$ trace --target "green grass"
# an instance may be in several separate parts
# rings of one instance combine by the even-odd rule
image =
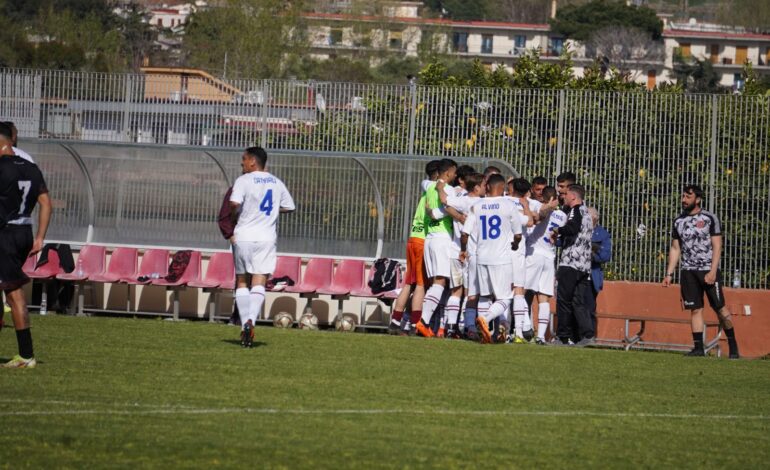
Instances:
[[[257,328],[258,347],[246,351],[237,346],[237,328],[205,323],[34,316],[33,331],[39,366],[33,370],[0,370],[0,468],[165,467],[169,468],[248,467],[252,468],[495,467],[566,467],[566,462],[581,467],[704,467],[765,468],[770,455],[770,361],[737,361],[685,358],[678,354],[521,346],[483,346],[469,342]],[[0,332],[0,357],[8,358],[17,352],[12,329]]]

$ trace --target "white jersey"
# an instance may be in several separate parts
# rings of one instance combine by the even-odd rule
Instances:
[[[527,198],[528,200],[529,206],[531,213],[536,214],[538,214],[541,209],[543,204],[540,202],[536,200],[531,198]],[[527,227],[529,228],[525,231],[527,236],[534,230],[534,226],[531,227]]]
[[[477,241],[476,252],[478,265],[494,265],[509,264],[511,259],[511,244],[515,235],[522,233],[521,218],[518,211],[510,199],[505,197],[488,197],[480,200],[472,206],[462,231],[471,237],[475,236]]]
[[[519,198],[515,197],[507,196],[506,199],[510,200],[516,209],[519,216],[522,227],[522,235],[524,239],[519,245],[518,249],[512,252],[514,256],[517,256],[523,258],[526,254],[526,250],[524,240],[526,240],[529,231],[527,226],[529,222],[529,217],[524,214],[524,207]]]
[[[12,147],[14,154],[25,160],[29,161],[31,163],[35,163],[31,156],[25,151],[16,147]]]
[[[533,227],[526,244],[527,248],[527,256],[537,253],[549,257],[551,260],[555,258],[556,247],[553,245],[551,237],[555,230],[564,226],[567,221],[567,216],[562,210],[554,210],[548,218],[541,221]]]
[[[462,214],[466,215],[466,218],[472,206],[481,199],[467,196],[467,192],[463,190],[461,191],[466,193],[464,195],[452,196],[447,196],[447,205],[453,208]],[[453,250],[458,256],[461,248],[461,238],[463,225],[456,220],[453,221],[454,227]],[[471,254],[475,253],[475,240],[470,236],[467,247],[467,252]]]
[[[240,215],[234,231],[236,242],[255,242],[260,241],[275,242],[277,237],[276,232],[276,225],[280,209],[295,210],[294,202],[290,194],[281,180],[267,172],[256,171],[242,175],[235,182],[230,199],[231,202],[240,204]]]

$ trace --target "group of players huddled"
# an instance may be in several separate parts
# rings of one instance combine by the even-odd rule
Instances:
[[[581,244],[585,217],[574,217],[569,210],[582,204],[584,189],[576,183],[573,173],[564,173],[557,178],[558,187],[550,186],[544,177],[536,177],[530,182],[523,178],[505,178],[497,167],[489,166],[481,174],[468,165],[459,166],[451,159],[430,161],[426,166],[427,179],[421,182],[422,192],[415,211],[407,246],[407,264],[404,286],[394,305],[390,328],[391,334],[407,334],[411,331],[425,337],[464,338],[489,343],[508,342],[545,344],[551,316],[549,299],[554,295],[556,249],[559,237],[572,237],[571,245]],[[579,246],[572,255],[566,245],[561,259],[573,257],[577,263],[590,262],[590,233],[589,229],[586,261]],[[537,318],[538,328],[534,332],[526,292],[532,296],[532,316]],[[575,325],[591,341],[594,331],[587,331],[580,325]],[[403,315],[411,298],[410,314]]]

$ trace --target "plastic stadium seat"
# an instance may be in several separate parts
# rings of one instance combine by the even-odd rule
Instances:
[[[363,280],[362,284],[358,287],[351,291],[350,295],[356,297],[365,297],[369,298],[382,296],[383,293],[374,294],[368,284],[368,283],[373,277],[375,273],[375,269],[374,265],[372,265],[367,275]]]
[[[23,272],[27,275],[29,276],[30,274],[34,272],[37,261],[37,255],[30,255],[26,260],[22,268]]]
[[[80,250],[76,264],[76,268],[70,273],[61,273],[55,277],[60,280],[75,281],[85,281],[104,272],[106,257],[106,250],[104,246],[92,245],[86,245]]]
[[[288,277],[294,281],[295,286],[299,284],[301,279],[301,258],[292,256],[279,256],[277,260],[275,271],[271,277],[273,278]]]
[[[364,260],[353,260],[347,259],[340,262],[335,272],[331,285],[327,287],[315,290],[317,293],[322,294],[336,296],[348,296],[353,290],[361,288],[365,281],[364,273],[365,265]]]
[[[32,279],[53,279],[59,274],[64,272],[60,266],[60,261],[58,253],[54,250],[49,250],[48,255],[48,261],[40,267],[36,265],[33,271],[25,273]]]
[[[362,286],[358,289],[352,291],[350,295],[354,297],[368,298],[373,300],[360,302],[360,317],[362,326],[366,324],[366,317],[365,319],[367,305],[372,305],[379,306],[379,299],[395,299],[398,295],[396,292],[403,287],[403,277],[400,269],[396,272],[397,280],[395,290],[374,294],[368,284],[369,281],[374,278],[375,270],[374,264],[372,265],[367,276],[364,281]]]
[[[151,279],[144,281],[138,281],[139,277],[147,276],[149,277],[156,273],[160,277],[164,277],[168,274],[169,255],[169,251],[160,249],[151,249],[144,252],[141,261],[140,268],[131,276],[122,277],[119,281],[131,284],[149,284]]]
[[[293,286],[288,286],[283,292],[305,294],[311,294],[322,289],[328,289],[332,282],[332,277],[334,260],[330,258],[312,258],[308,263],[303,277],[301,281]]]
[[[118,282],[122,279],[131,278],[136,278],[138,275],[138,250],[135,248],[121,247],[116,249],[112,252],[107,269],[103,272],[93,276],[89,276],[89,280],[94,282],[109,283],[114,283]]]
[[[205,276],[201,279],[194,280],[187,282],[187,286],[198,288],[206,288],[210,289],[215,288],[232,289],[234,286],[234,270],[233,257],[231,252],[215,253],[210,257],[208,267]]]
[[[162,277],[160,278],[151,280],[151,284],[161,286],[166,286],[173,287],[186,285],[189,282],[199,280],[201,268],[201,253],[197,251],[192,251],[189,263],[182,275],[175,281],[168,281]]]

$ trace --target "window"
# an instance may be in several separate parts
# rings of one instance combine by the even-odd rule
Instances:
[[[688,43],[680,43],[679,49],[682,57],[689,57],[691,54],[691,45]]]
[[[735,91],[742,91],[744,87],[745,83],[744,79],[741,73],[735,73],[734,76],[734,87],[733,87]]]
[[[403,33],[400,31],[390,31],[389,36],[388,47],[392,49],[402,49],[403,45],[402,37]]]
[[[453,35],[453,50],[456,52],[464,53],[468,52],[468,48],[467,44],[468,40],[468,34],[463,32],[454,32]]]
[[[515,47],[518,48],[525,48],[526,46],[526,36],[524,35],[516,35],[515,38]]]
[[[719,45],[713,43],[710,47],[710,62],[713,64],[717,64],[719,60]]]
[[[564,45],[564,39],[560,38],[550,38],[549,41],[548,55],[553,56],[558,56],[562,54]]]
[[[491,54],[493,50],[493,36],[491,35],[482,35],[481,53],[487,54]]]
[[[341,43],[342,41],[343,32],[341,28],[332,28],[329,35],[328,42],[329,45],[335,45]]]
[[[650,90],[654,90],[656,85],[656,70],[648,70],[647,77],[647,89]]]
[[[747,62],[747,47],[745,46],[736,46],[735,63],[741,65]]]

